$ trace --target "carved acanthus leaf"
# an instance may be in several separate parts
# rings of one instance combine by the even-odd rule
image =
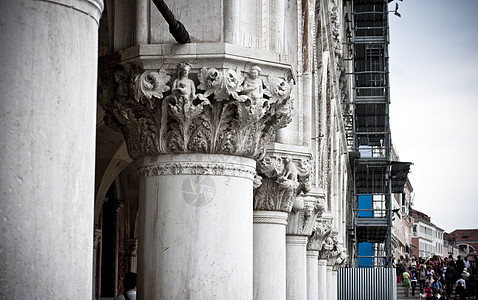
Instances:
[[[170,76],[166,74],[165,70],[161,69],[158,71],[148,71],[141,74],[136,74],[135,76],[133,89],[134,93],[134,98],[139,102],[146,106],[150,109],[154,109],[155,105],[155,99],[159,100],[163,98],[163,93],[169,91],[170,87],[166,85],[170,81]]]

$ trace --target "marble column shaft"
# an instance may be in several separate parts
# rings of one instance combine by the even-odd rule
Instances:
[[[323,259],[319,259],[318,262],[318,299],[322,300],[326,300],[327,298],[327,260]]]
[[[315,250],[307,250],[307,300],[318,300],[318,285],[319,281],[318,274],[318,261],[319,251]]]
[[[233,295],[239,299],[252,299],[252,201],[243,201],[252,198],[252,181],[255,171],[255,161],[251,159],[217,154],[171,154],[145,158],[140,161],[140,172],[143,176],[140,181],[138,268],[139,277],[138,296],[142,299],[228,299]]]
[[[307,236],[293,235],[286,235],[286,260],[287,274],[286,278],[287,284],[287,299],[294,300],[306,299],[307,295],[307,289],[306,285],[307,281],[307,265],[306,254]]]
[[[92,290],[94,183],[98,24],[103,8],[103,0],[34,1],[18,0],[14,1],[0,1],[0,30],[1,42],[0,61],[2,73],[0,83],[0,175],[1,206],[0,213],[0,271],[0,298],[17,299],[84,299],[90,297]]]
[[[278,211],[254,210],[254,217],[253,236],[254,240],[253,244],[254,252],[254,300],[260,300],[273,299],[282,300],[286,299],[286,243],[285,239],[286,235],[287,212]]]
[[[327,265],[326,270],[327,277],[326,278],[326,282],[327,296],[326,300],[332,300],[334,291],[333,290],[333,278],[332,276],[333,268],[331,265]],[[335,292],[336,294],[336,291]]]

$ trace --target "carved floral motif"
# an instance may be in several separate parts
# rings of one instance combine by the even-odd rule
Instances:
[[[203,67],[197,75],[199,83],[197,95],[195,84],[189,77],[191,65],[183,63],[178,66],[178,77],[173,81],[172,88],[169,87],[170,77],[164,70],[139,72],[134,67],[129,71],[122,67],[101,73],[98,91],[99,104],[106,110],[105,122],[114,129],[122,132],[125,138],[130,156],[135,159],[140,157],[163,153],[187,153],[191,152],[229,154],[258,159],[264,155],[264,148],[278,129],[284,127],[291,121],[292,107],[292,82],[279,78],[267,78],[261,87],[255,86],[256,92],[244,92],[242,73],[229,69],[221,70]],[[247,80],[249,86],[251,80],[259,86],[263,81],[257,77],[259,68],[253,68]]]

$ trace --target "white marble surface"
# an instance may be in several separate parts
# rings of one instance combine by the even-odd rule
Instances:
[[[163,175],[142,177],[140,181],[139,236],[138,259],[138,296],[144,299],[227,299],[233,294],[239,299],[252,299],[252,179],[244,177],[240,170],[255,171],[255,160],[241,157],[209,154],[176,154],[145,158],[140,165],[152,166]]]
[[[287,213],[278,211],[254,211],[254,223],[253,227],[254,233],[254,299],[259,300],[265,299],[286,300],[286,250],[285,233],[286,229]]]
[[[306,254],[307,236],[291,235],[286,235],[286,269],[287,277],[286,275],[287,291],[287,299],[292,300],[305,300],[307,297],[307,265]]]
[[[333,267],[331,266],[327,266],[326,271],[327,277],[326,281],[327,291],[327,296],[326,300],[332,300],[333,296],[333,276],[332,278]]]
[[[0,83],[0,184],[1,198],[0,221],[0,271],[0,298],[11,299],[84,299],[90,297],[92,289],[93,215],[94,191],[96,103],[97,42],[98,21],[102,7],[102,1],[66,1],[65,5],[52,1],[19,1],[1,1],[0,18],[1,49],[0,56],[2,73]]]
[[[319,259],[318,262],[318,299],[322,300],[326,300],[327,298],[327,260]]]
[[[318,274],[318,260],[319,252],[314,250],[308,250],[307,253],[307,300],[318,300],[318,279],[319,281]]]

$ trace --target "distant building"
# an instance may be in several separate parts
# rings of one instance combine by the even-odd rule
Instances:
[[[478,247],[478,229],[457,229],[449,234],[449,238],[456,242],[459,249],[459,254],[463,257],[467,256],[472,257],[469,259],[475,260],[478,255],[477,251]]]
[[[410,214],[410,206],[412,202],[413,188],[408,179],[405,184],[403,193],[394,193],[392,205],[394,214],[392,220],[393,224],[392,235],[392,244],[394,251],[394,256],[398,257],[407,253],[412,254],[412,235],[411,231],[412,225],[412,220]]]
[[[433,224],[429,216],[417,210],[411,209],[412,223],[413,224],[412,231],[412,255],[418,257],[429,258],[435,255],[443,257],[447,256],[448,254],[445,249],[444,244],[444,230]]]
[[[455,258],[459,255],[459,248],[454,238],[450,237],[450,235],[449,234],[445,232],[444,235],[444,244],[445,252]]]

